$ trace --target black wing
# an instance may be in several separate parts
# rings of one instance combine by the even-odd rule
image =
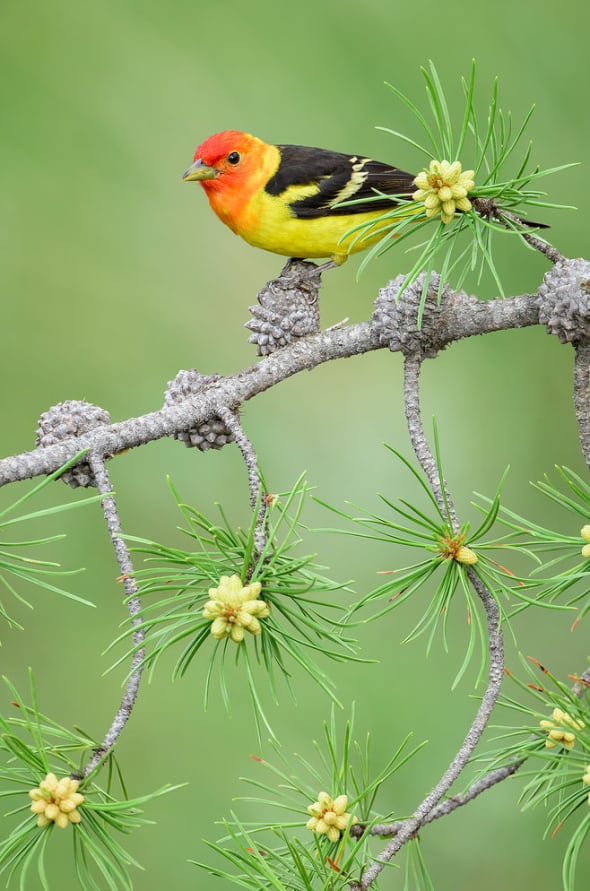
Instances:
[[[312,147],[285,145],[279,145],[281,160],[278,169],[264,189],[273,196],[279,196],[291,187],[315,185],[318,190],[312,195],[291,201],[290,208],[297,218],[311,218],[331,215],[359,213],[392,208],[392,201],[388,199],[375,200],[376,192],[410,197],[415,188],[413,183],[414,175],[371,159]],[[359,203],[345,207],[334,207],[336,203],[360,199]],[[361,201],[370,198],[374,200]]]

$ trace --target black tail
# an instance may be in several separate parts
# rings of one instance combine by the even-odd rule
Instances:
[[[473,198],[472,205],[476,212],[484,217],[493,218],[500,222],[507,222],[517,223],[531,229],[546,229],[551,227],[547,224],[532,221],[519,216],[511,211],[502,208],[498,206],[493,198]]]
[[[540,229],[546,229],[551,228],[549,224],[540,223],[531,221],[527,219],[518,217],[518,221],[523,225],[529,228]]]

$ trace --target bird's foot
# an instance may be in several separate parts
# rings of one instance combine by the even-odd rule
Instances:
[[[321,264],[317,264],[309,260],[305,260],[297,258],[289,258],[286,263],[281,272],[280,276],[294,268],[298,268],[303,274],[303,269],[307,270],[307,274],[311,276],[321,273],[329,269],[338,267],[340,264],[332,260],[327,261]]]
[[[304,291],[309,294],[309,299],[317,300],[319,288],[321,287],[321,273],[324,267],[316,264],[310,261],[296,258],[289,258],[277,278],[270,281],[280,283],[280,287],[288,287]]]
[[[322,272],[332,268],[337,268],[339,264],[332,260],[330,260],[316,266],[317,271]]]

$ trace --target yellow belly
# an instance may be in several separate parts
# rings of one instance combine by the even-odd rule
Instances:
[[[279,198],[260,190],[238,208],[234,199],[228,200],[226,196],[216,195],[210,199],[214,210],[222,221],[251,245],[281,255],[297,258],[331,258],[338,264],[343,263],[351,253],[364,250],[384,235],[387,220],[371,226],[350,233],[356,227],[364,223],[369,223],[382,215],[382,211],[342,215],[330,215],[309,219],[298,219],[289,208],[288,195],[284,194]],[[297,199],[305,196],[303,190],[299,187],[296,194]]]
[[[329,216],[311,219],[299,219],[289,215],[277,220],[276,215],[262,216],[257,227],[247,227],[235,231],[251,245],[279,254],[296,258],[322,258],[329,257],[340,264],[352,253],[366,249],[384,234],[385,221],[352,233],[350,231],[361,224],[370,222],[381,216],[382,211],[364,214]]]

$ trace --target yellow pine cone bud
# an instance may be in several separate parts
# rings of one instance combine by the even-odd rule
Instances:
[[[38,815],[37,824],[42,828],[53,822],[60,828],[66,828],[69,823],[80,823],[81,816],[77,809],[84,801],[84,796],[78,792],[79,781],[66,776],[58,781],[54,773],[48,773],[38,787],[29,791],[29,796],[32,800],[31,811]]]
[[[337,842],[348,825],[353,825],[358,822],[357,818],[345,812],[348,804],[348,797],[344,795],[337,796],[334,800],[325,792],[320,792],[317,801],[307,807],[308,813],[312,815],[305,827],[318,834],[325,834],[331,843]]]
[[[432,160],[428,169],[421,172],[414,180],[414,184],[417,188],[412,196],[413,200],[423,202],[425,207],[427,217],[433,217],[440,213],[443,223],[448,224],[453,220],[457,210],[464,212],[471,210],[471,203],[466,196],[475,186],[473,178],[474,174],[473,170],[462,171],[461,163],[457,161],[450,163],[446,160],[440,161]]]
[[[587,543],[582,547],[581,552],[583,557],[586,558],[590,558],[590,543]]]
[[[581,536],[585,541],[590,543],[590,524],[585,524],[580,531]]]
[[[478,562],[478,557],[476,553],[467,546],[463,545],[457,551],[455,558],[457,562],[469,565],[472,565]]]
[[[571,750],[574,745],[576,737],[572,730],[582,730],[585,726],[584,722],[574,719],[560,708],[555,708],[552,713],[552,720],[544,719],[539,722],[541,727],[548,735],[544,745],[548,748],[554,748],[559,743],[564,747]]]
[[[236,643],[243,641],[245,629],[255,636],[261,633],[260,618],[266,618],[269,614],[269,606],[259,596],[261,592],[261,582],[254,582],[243,586],[239,575],[235,574],[231,576],[221,576],[218,588],[209,588],[209,599],[205,605],[202,614],[204,618],[212,620],[211,633],[217,640],[229,636]]]

